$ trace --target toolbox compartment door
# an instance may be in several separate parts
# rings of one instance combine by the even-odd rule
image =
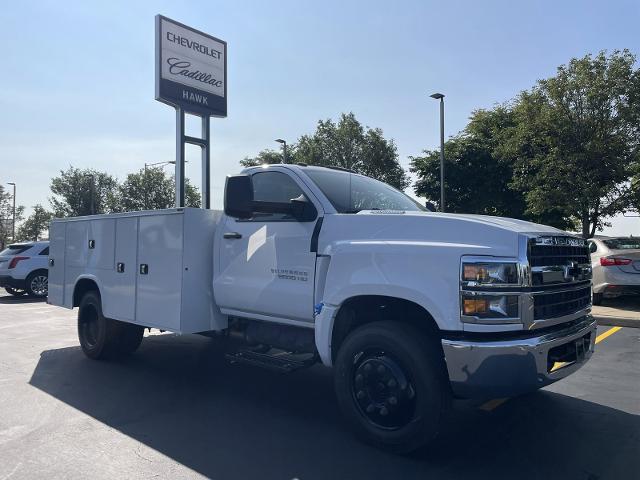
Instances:
[[[66,230],[67,224],[62,222],[52,222],[50,225],[50,230],[49,234],[50,238],[48,275],[48,294],[47,303],[59,306],[64,306],[65,259],[65,254]]]

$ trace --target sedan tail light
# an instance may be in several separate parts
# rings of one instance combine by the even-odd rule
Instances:
[[[15,256],[17,257],[13,257],[9,264],[8,268],[11,269],[15,268],[19,261],[26,260],[27,260],[31,257],[21,256]]]
[[[632,263],[631,259],[615,257],[602,257],[601,256],[600,261],[601,266],[613,266],[628,265]]]

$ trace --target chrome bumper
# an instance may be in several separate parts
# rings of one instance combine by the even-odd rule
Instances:
[[[538,336],[496,341],[472,341],[453,339],[443,339],[442,344],[452,389],[456,396],[467,398],[511,396],[539,389],[571,374],[581,367],[591,356],[594,350],[596,331],[596,322],[591,315],[586,315],[581,321],[565,329],[555,331]],[[549,352],[565,345],[569,350],[576,347],[576,360],[567,363],[553,370],[549,368]],[[588,347],[584,344],[584,351],[580,351],[580,343],[576,340],[583,339],[589,334]]]

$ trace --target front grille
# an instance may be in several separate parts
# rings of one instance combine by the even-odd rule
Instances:
[[[573,261],[579,264],[590,264],[589,250],[587,246],[546,245],[530,245],[529,260],[532,267],[542,266],[565,265]]]
[[[574,290],[552,291],[534,295],[534,320],[547,319],[555,318],[567,315],[583,309],[589,305],[591,300],[591,286],[588,285]]]

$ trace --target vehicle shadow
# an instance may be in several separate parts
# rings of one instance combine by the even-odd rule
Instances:
[[[609,299],[606,298],[602,300],[601,307],[606,307],[615,309],[623,311],[634,312],[640,312],[640,296],[626,296],[622,297]]]
[[[25,295],[20,296],[6,295],[0,295],[0,304],[13,304],[36,303],[41,303],[46,302],[46,298],[36,298]]]
[[[590,402],[550,392],[542,392],[511,400],[493,412],[486,412],[464,405],[456,409],[448,420],[443,433],[430,449],[407,457],[388,454],[362,444],[353,438],[341,419],[333,393],[331,371],[322,367],[286,375],[256,368],[227,364],[211,339],[194,336],[161,335],[146,337],[139,351],[127,361],[110,363],[90,361],[84,357],[79,346],[43,351],[29,383],[38,389],[207,477],[231,479],[278,479],[471,478],[551,478],[580,479],[625,478],[631,472],[640,471],[640,417]]]

